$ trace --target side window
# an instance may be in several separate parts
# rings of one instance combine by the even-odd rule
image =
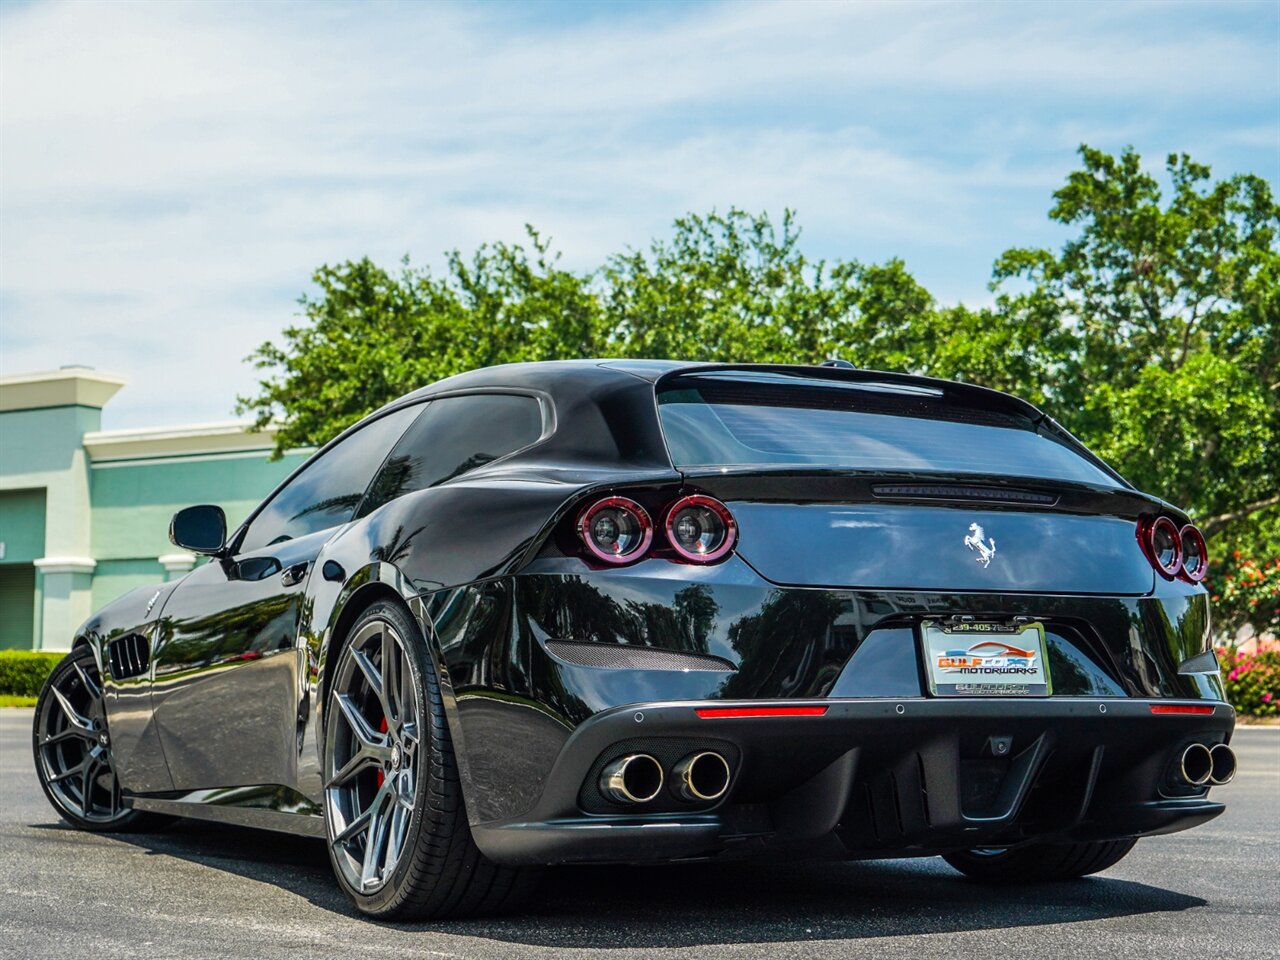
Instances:
[[[374,420],[311,462],[270,501],[252,522],[240,546],[242,553],[349,522],[373,475],[408,424],[423,411],[421,406],[413,405]]]
[[[534,443],[542,434],[541,404],[530,396],[487,394],[450,397],[432,401],[399,441],[371,486],[365,503],[361,508],[362,515],[400,496],[446,482],[476,468]]]

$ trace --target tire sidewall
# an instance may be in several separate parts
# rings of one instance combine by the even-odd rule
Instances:
[[[995,884],[1070,880],[1088,876],[1109,868],[1127,855],[1137,842],[1135,838],[1107,841],[1084,841],[1064,843],[1033,843],[994,854],[981,854],[974,851],[960,851],[945,855],[944,859],[953,867],[973,879]]]

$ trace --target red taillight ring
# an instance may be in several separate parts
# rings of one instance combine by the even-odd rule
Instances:
[[[1149,535],[1152,522],[1151,518],[1147,517],[1140,517],[1137,524],[1136,533],[1136,538],[1142,553],[1154,567],[1156,565],[1152,555],[1152,551],[1149,541]]]
[[[664,524],[667,540],[676,553],[686,560],[696,563],[711,563],[724,557],[734,548],[737,538],[737,528],[736,521],[727,506],[712,497],[696,494],[683,497],[671,505],[666,512]],[[704,554],[687,550],[679,544],[673,533],[673,527],[676,515],[680,510],[690,506],[699,506],[709,510],[718,516],[725,526],[725,534],[723,542],[715,549]]]
[[[1138,534],[1139,542],[1150,563],[1165,578],[1172,579],[1179,575],[1182,563],[1182,553],[1180,532],[1176,524],[1167,517],[1162,516],[1151,520],[1144,521],[1139,525]],[[1162,564],[1155,546],[1156,533],[1162,529],[1167,530],[1174,546],[1174,555],[1169,565]]]
[[[1179,533],[1180,575],[1189,582],[1198,583],[1205,579],[1208,569],[1208,554],[1206,541],[1201,531],[1192,524],[1186,524]],[[1197,542],[1200,559],[1200,566],[1194,571],[1188,569],[1186,565],[1187,555],[1182,546],[1183,538],[1191,537]]]
[[[624,497],[611,496],[591,503],[578,515],[577,530],[580,540],[593,557],[609,564],[618,565],[630,563],[643,557],[651,544],[653,537],[653,524],[651,518],[642,506],[634,501]],[[610,553],[597,545],[588,532],[589,524],[601,510],[612,508],[632,514],[641,528],[641,539],[638,545],[625,553]]]

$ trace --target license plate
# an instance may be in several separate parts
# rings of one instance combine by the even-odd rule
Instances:
[[[924,621],[920,628],[930,690],[936,696],[1010,697],[1027,696],[1048,696],[1051,692],[1043,624],[1035,622],[1015,624],[972,622],[945,623],[937,621]]]

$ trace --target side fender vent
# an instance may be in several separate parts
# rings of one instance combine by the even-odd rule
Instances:
[[[147,639],[137,634],[130,634],[110,642],[108,646],[108,666],[113,679],[120,681],[140,676],[148,672],[150,660],[150,645]]]

